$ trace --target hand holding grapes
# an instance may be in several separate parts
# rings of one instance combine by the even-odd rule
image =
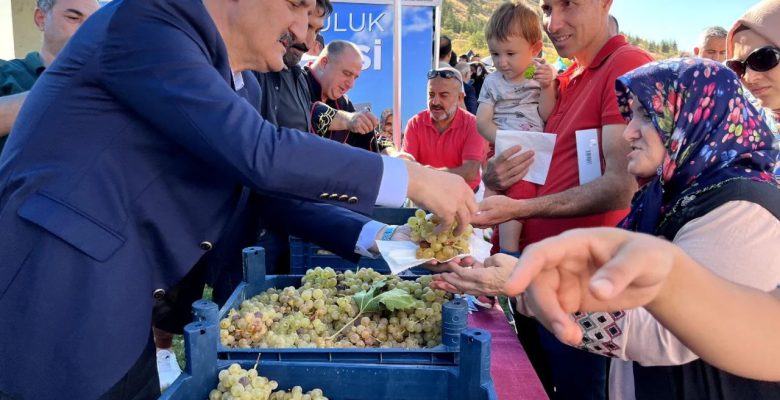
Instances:
[[[476,295],[485,295],[489,296],[502,295],[504,287],[518,260],[517,258],[503,254],[495,254],[485,260],[484,264],[477,262],[473,257],[465,257],[459,260],[454,260],[444,264],[425,266],[438,274],[433,277],[432,287],[454,293],[464,293]]]
[[[423,210],[417,210],[414,216],[409,218],[406,225],[410,230],[410,240],[418,244],[418,248],[416,254],[417,259],[430,259],[434,258],[438,261],[443,262],[447,261],[460,254],[468,253],[470,249],[469,240],[473,232],[471,225],[467,225],[459,235],[457,232],[457,226],[445,227],[437,216],[433,215],[429,217]]]
[[[532,79],[536,80],[542,88],[546,88],[553,84],[557,76],[557,74],[553,66],[549,64],[545,63],[543,59],[540,61],[535,59],[533,62],[536,68]]]

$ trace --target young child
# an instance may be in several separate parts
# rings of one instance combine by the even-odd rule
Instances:
[[[477,117],[478,129],[481,135],[491,143],[495,144],[497,130],[509,130],[543,132],[544,123],[554,107],[556,98],[555,71],[552,66],[533,58],[542,50],[542,31],[539,16],[529,7],[518,1],[503,3],[492,15],[485,29],[485,34],[496,72],[488,75],[484,82],[479,98]],[[510,221],[499,225],[499,246],[503,253],[519,256],[522,225],[519,221]],[[528,199],[536,196],[536,184],[520,180],[504,194],[514,199]],[[486,197],[495,193],[486,192]]]

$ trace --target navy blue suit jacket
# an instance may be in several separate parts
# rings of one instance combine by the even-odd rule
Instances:
[[[276,204],[322,199],[369,215],[378,192],[383,163],[379,156],[297,131],[280,129],[263,121],[253,106],[234,91],[225,46],[200,0],[120,0],[110,3],[90,17],[39,80],[26,101],[0,162],[0,391],[20,397],[86,399],[98,397],[120,379],[138,357],[149,337],[153,292],[173,286],[204,254],[231,234],[245,187],[270,196],[265,214],[274,214]],[[357,200],[354,204],[339,201],[344,194]]]

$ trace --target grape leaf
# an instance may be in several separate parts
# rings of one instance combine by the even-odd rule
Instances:
[[[410,309],[415,307],[418,301],[406,291],[402,289],[396,288],[385,292],[377,296],[379,302],[380,302],[390,311]]]
[[[368,290],[359,292],[352,296],[359,308],[360,312],[378,312],[385,308],[391,311],[413,308],[416,304],[416,299],[405,290],[397,288],[381,293],[377,294],[377,291],[386,285],[386,281],[382,280],[377,282]]]
[[[376,291],[380,289],[386,285],[386,281],[384,279],[374,283],[368,290],[359,292],[354,294],[353,298],[361,312],[366,311],[373,311],[372,308],[379,305],[379,301],[375,298],[377,297]]]

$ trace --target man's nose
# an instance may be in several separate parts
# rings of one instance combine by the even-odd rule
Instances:
[[[293,37],[293,42],[305,42],[307,37],[308,23],[308,17],[305,13],[303,14],[299,12],[294,14],[294,17],[289,29],[290,32]]]
[[[563,20],[559,13],[557,13],[552,9],[549,16],[544,19],[545,26],[548,32],[553,34],[557,32],[561,28],[563,24],[562,22]]]

